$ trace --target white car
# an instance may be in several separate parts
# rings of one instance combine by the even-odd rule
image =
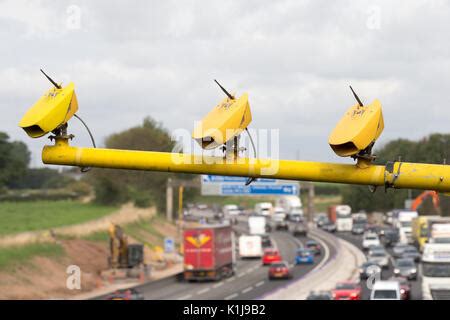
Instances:
[[[370,249],[368,248],[372,246],[377,246],[381,245],[379,238],[376,233],[368,233],[363,236],[362,245],[362,246],[364,250]]]
[[[400,284],[396,281],[376,281],[373,286],[370,296],[370,300],[401,300]]]

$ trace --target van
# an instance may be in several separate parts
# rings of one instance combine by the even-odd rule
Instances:
[[[372,288],[370,296],[370,300],[401,300],[400,284],[396,281],[376,281]]]

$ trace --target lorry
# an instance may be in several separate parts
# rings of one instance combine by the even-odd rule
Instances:
[[[261,215],[250,215],[248,219],[248,224],[249,234],[252,235],[261,235],[266,233],[267,229],[267,224],[266,217]]]
[[[271,202],[259,202],[261,203],[256,203],[255,206],[254,210],[256,214],[266,216],[270,216],[272,213],[273,207]]]
[[[422,283],[422,298],[425,300],[450,300],[450,243],[426,243],[424,246],[421,265]]]
[[[230,276],[234,274],[235,259],[234,240],[234,234],[230,225],[221,225],[207,225],[185,229],[183,233],[184,257],[184,279],[188,281],[197,280],[218,280]]]
[[[283,208],[286,213],[286,214],[290,215],[291,214],[295,214],[303,216],[302,202],[301,201],[300,197],[293,195],[289,195],[291,196],[282,196],[276,199],[276,207],[280,207]]]
[[[239,256],[242,258],[259,258],[263,256],[262,240],[261,236],[257,235],[241,235],[239,238]]]
[[[397,228],[399,230],[400,240],[401,243],[411,243],[413,242],[412,235],[412,223],[413,219],[418,217],[418,213],[417,211],[409,210],[405,209],[405,210],[398,211],[398,212],[393,220],[393,226]]]
[[[351,213],[351,207],[347,205],[333,205],[328,208],[328,219],[336,224],[336,229],[338,232],[351,231],[352,229],[353,221]]]
[[[412,220],[412,234],[413,244],[418,248],[420,252],[423,252],[423,250],[425,243],[427,243],[429,237],[428,226],[429,221],[433,220],[434,219],[439,218],[439,216],[426,216],[422,215],[417,217]]]
[[[270,219],[270,229],[277,230],[283,229],[284,230],[288,230],[289,225],[288,225],[286,212],[285,212],[283,208],[279,207],[275,207],[274,209],[274,213],[272,215]]]

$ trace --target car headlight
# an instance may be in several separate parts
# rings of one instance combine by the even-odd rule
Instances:
[[[400,293],[403,294],[405,294],[406,290],[405,292],[405,289],[401,288],[403,289],[400,289]]]
[[[411,270],[411,273],[417,273],[417,268],[416,270],[415,268]]]
[[[394,269],[394,273],[400,273],[400,270],[396,268]]]

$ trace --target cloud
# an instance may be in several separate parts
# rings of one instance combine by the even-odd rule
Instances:
[[[418,138],[432,132],[448,132],[450,69],[450,44],[447,40],[450,26],[450,7],[446,1],[262,1],[126,1],[71,1],[0,1],[0,38],[5,45],[0,62],[0,101],[2,129],[15,139],[25,140],[33,151],[34,164],[39,164],[40,150],[46,139],[29,140],[17,126],[20,116],[50,86],[38,71],[41,66],[56,79],[64,83],[75,82],[80,105],[80,113],[100,141],[108,135],[140,123],[144,117],[149,115],[162,122],[170,129],[183,128],[189,129],[223,97],[212,80],[216,78],[230,90],[237,93],[248,92],[253,114],[252,128],[280,128],[280,156],[286,158],[300,157],[307,160],[348,161],[336,158],[327,144],[328,134],[348,106],[354,103],[347,85],[352,84],[364,102],[379,98],[383,104],[386,127],[379,144],[398,137]],[[89,138],[80,125],[73,121],[70,128],[76,135],[76,145],[89,145]]]

